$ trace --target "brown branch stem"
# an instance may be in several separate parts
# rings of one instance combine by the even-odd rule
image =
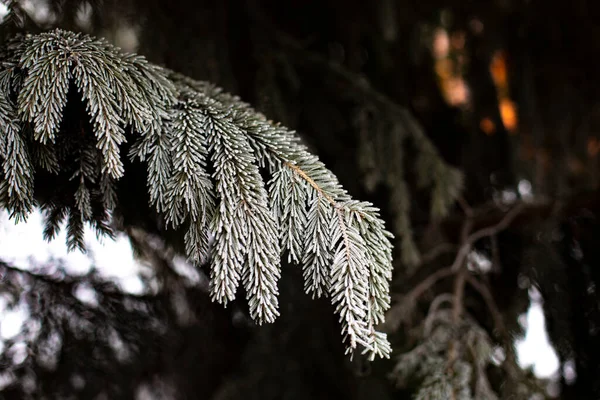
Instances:
[[[509,211],[497,224],[479,230],[470,235],[464,240],[463,240],[454,262],[451,267],[453,271],[459,270],[464,263],[467,256],[472,249],[472,246],[479,240],[483,238],[495,235],[508,228],[514,219],[525,209],[525,203],[520,203]]]
[[[419,297],[441,279],[448,277],[455,273],[448,267],[436,271],[423,280],[408,293],[405,297],[406,298],[413,302],[419,299]]]
[[[328,194],[304,171],[298,166],[286,161],[284,164],[286,166],[303,179],[321,195],[326,199],[327,199],[330,204],[336,208],[338,207],[337,202]]]

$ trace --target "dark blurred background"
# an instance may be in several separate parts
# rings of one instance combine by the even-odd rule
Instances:
[[[141,281],[143,287],[133,294],[92,267],[77,275],[64,268],[62,258],[18,264],[0,253],[0,310],[6,314],[24,306],[27,317],[17,333],[6,334],[0,346],[0,399],[39,399],[445,399],[436,367],[442,358],[458,359],[464,373],[444,371],[465,379],[470,392],[455,392],[455,399],[600,399],[600,313],[597,286],[600,282],[599,164],[600,140],[600,2],[592,0],[554,1],[524,0],[381,0],[377,1],[245,0],[25,0],[5,2],[3,38],[22,30],[34,33],[58,27],[105,37],[125,50],[139,52],[151,61],[200,80],[208,80],[241,97],[270,118],[294,129],[355,197],[374,201],[397,237],[392,307],[385,326],[395,351],[392,359],[373,362],[345,357],[337,323],[328,300],[312,300],[303,292],[302,273],[295,265],[284,266],[280,290],[281,317],[272,325],[259,327],[248,321],[244,303],[224,308],[211,302],[204,286],[206,268],[194,279],[186,278],[170,249],[148,245],[148,236],[131,229],[127,233],[150,270]],[[547,335],[557,358],[556,372],[544,377],[519,362],[515,344],[526,333],[522,321],[532,302],[543,307]],[[419,180],[438,167],[419,161],[424,148],[413,134],[423,132],[445,162],[443,170],[454,166],[465,177],[459,196],[444,218],[433,217],[437,198],[459,186],[426,190]],[[468,242],[466,287],[460,291],[465,324],[445,330],[430,327],[444,327],[447,293],[457,295],[457,277],[445,272]],[[436,332],[460,338],[460,356],[452,355],[455,349],[428,344]],[[97,301],[82,301],[76,289],[85,285]],[[468,234],[487,228],[475,239]],[[4,218],[2,229],[13,224]],[[2,318],[0,330],[9,324]]]

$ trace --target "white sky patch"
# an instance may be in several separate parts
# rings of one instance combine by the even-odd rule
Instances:
[[[20,333],[23,326],[29,317],[29,312],[26,305],[21,302],[17,306],[10,310],[4,310],[1,312],[0,327],[0,338],[6,340],[14,338]]]
[[[524,368],[533,367],[533,371],[536,376],[540,378],[550,378],[556,375],[559,369],[559,361],[555,351],[549,341],[545,326],[545,319],[542,306],[543,302],[541,295],[535,288],[530,290],[530,306],[523,322],[525,329],[525,336],[515,342],[519,364]]]
[[[564,363],[563,368],[563,374],[566,384],[570,385],[574,383],[576,379],[577,375],[575,367],[575,363],[573,359],[569,359]]]
[[[98,307],[98,297],[96,292],[93,287],[87,284],[79,284],[75,289],[73,294],[78,300],[87,305],[94,307]]]
[[[518,191],[521,197],[525,200],[530,200],[533,196],[532,187],[531,182],[525,179],[523,179],[519,181],[518,186]]]
[[[27,350],[28,348],[26,342],[18,342],[13,344],[9,350],[10,356],[12,357],[12,361],[14,365],[18,365],[22,363],[26,360],[28,355]]]
[[[63,267],[66,273],[74,276],[87,274],[94,266],[102,278],[115,281],[123,291],[133,294],[142,294],[147,288],[141,279],[141,274],[148,271],[148,267],[135,260],[130,240],[123,234],[118,234],[115,241],[109,238],[97,239],[94,231],[86,225],[85,236],[87,255],[79,251],[68,252],[66,244],[66,231],[63,226],[56,238],[48,243],[43,237],[43,214],[36,209],[25,223],[14,224],[5,211],[0,211],[0,259],[16,268],[46,274],[54,274],[59,267]],[[9,352],[15,364],[21,363],[27,355],[25,343],[20,342],[7,347],[4,341],[16,338],[30,316],[26,302],[20,301],[12,309],[8,308],[7,299],[0,295],[0,352]],[[73,295],[84,304],[94,307],[98,305],[98,295],[90,285],[82,284],[74,289]]]
[[[474,272],[487,273],[491,271],[492,267],[492,263],[490,259],[485,255],[475,250],[469,253],[467,257],[467,267],[470,271]]]
[[[130,242],[125,234],[117,234],[116,241],[106,237],[98,240],[94,231],[86,224],[85,231],[85,243],[88,250],[88,255],[78,251],[68,252],[66,244],[66,230],[63,226],[56,238],[48,243],[43,237],[43,214],[37,209],[29,217],[26,223],[15,224],[4,210],[0,212],[0,259],[19,269],[34,270],[38,267],[43,267],[44,273],[52,273],[51,267],[55,268],[58,263],[71,275],[82,275],[88,273],[94,265],[102,277],[113,280],[125,291],[132,294],[141,294],[146,288],[139,276],[149,269],[135,258]]]
[[[8,9],[7,5],[2,2],[0,2],[0,21],[1,23],[8,14]]]
[[[55,240],[48,242],[43,239],[43,215],[38,211],[33,212],[29,217],[26,223],[15,224],[5,211],[0,211],[0,258],[18,268],[27,270],[37,266],[45,266],[52,260],[59,260],[64,261],[63,265],[68,273],[75,275],[80,275],[89,272],[91,265],[89,258],[80,252],[67,253],[66,234],[63,229]]]

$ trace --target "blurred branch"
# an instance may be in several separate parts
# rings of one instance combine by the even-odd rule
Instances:
[[[418,300],[422,294],[430,288],[440,280],[449,276],[453,275],[454,273],[450,267],[446,267],[438,270],[431,274],[417,285],[407,295],[402,297],[403,298],[412,302],[414,302]]]
[[[466,278],[468,283],[481,295],[485,302],[487,307],[491,314],[494,324],[495,328],[498,332],[500,337],[504,338],[506,334],[507,334],[502,315],[494,299],[492,294],[487,286],[479,281],[473,275],[468,275]]]
[[[471,251],[473,246],[478,240],[495,235],[509,227],[513,221],[525,208],[525,203],[519,203],[508,212],[504,216],[497,224],[481,229],[470,235],[463,241],[454,262],[450,268],[454,271],[459,270],[464,263],[467,256]],[[474,219],[470,218],[472,225]]]
[[[77,283],[74,278],[70,277],[67,279],[56,279],[49,276],[50,275],[39,274],[12,266],[5,262],[0,259],[0,282],[4,282],[6,280],[9,273],[21,276],[25,276],[30,279],[35,281],[39,281],[49,285],[52,285],[62,287],[65,289],[71,290],[73,286]]]
[[[474,216],[471,207],[465,202],[461,203],[461,204],[467,217],[463,224],[461,231],[461,241],[463,244],[460,248],[453,264],[450,268],[450,270],[457,273],[454,290],[453,317],[453,321],[456,326],[459,322],[463,307],[463,303],[465,280],[465,276],[468,272],[465,267],[465,261],[466,257],[470,251],[471,247],[474,242],[469,235],[472,229]]]
[[[524,204],[520,204],[508,212],[500,222],[493,226],[479,230],[472,234],[468,235],[472,222],[464,225],[462,237],[465,237],[452,265],[444,268],[439,269],[431,274],[414,286],[412,290],[407,294],[403,296],[396,296],[397,300],[404,299],[404,301],[414,302],[418,300],[422,294],[434,285],[440,280],[449,276],[455,275],[464,263],[468,253],[472,250],[472,246],[479,240],[488,236],[494,235],[509,227],[512,221],[521,213],[524,208]],[[443,244],[434,249],[430,254],[430,260],[434,259],[440,254],[450,251],[454,246],[449,244]],[[473,213],[471,220],[475,218]]]
[[[25,277],[33,282],[38,282],[52,287],[59,288],[62,292],[69,293],[72,297],[72,292],[75,287],[83,283],[87,283],[93,286],[93,288],[104,296],[109,296],[121,299],[134,299],[138,301],[152,300],[156,297],[152,295],[136,295],[124,292],[111,280],[103,279],[97,275],[94,270],[84,275],[78,276],[69,275],[61,272],[61,278],[56,278],[49,274],[38,273],[18,268],[10,265],[4,261],[0,260],[0,283],[4,282],[9,278],[8,275],[13,274],[18,276]]]
[[[422,295],[441,280],[451,276],[455,277],[453,293],[453,302],[452,317],[455,324],[459,323],[464,307],[464,297],[465,283],[467,283],[480,293],[492,315],[497,330],[502,333],[505,329],[500,312],[489,289],[478,281],[466,268],[466,258],[477,241],[486,237],[493,237],[510,226],[516,217],[522,213],[525,208],[526,203],[520,203],[504,214],[503,218],[494,225],[470,233],[474,223],[478,216],[478,212],[463,201],[461,205],[467,217],[464,221],[461,231],[461,245],[452,264],[433,272],[416,284],[412,288],[407,294],[393,296],[399,305],[394,307],[393,313],[389,316],[396,315],[401,318],[412,310]],[[446,252],[453,245],[445,244],[440,246],[431,254]],[[399,312],[398,307],[402,308],[404,312]],[[391,320],[391,326],[395,325]]]
[[[521,212],[510,221],[510,226],[523,226],[538,220],[544,220],[550,218],[561,218],[576,215],[583,209],[587,209],[593,212],[600,212],[600,190],[593,190],[566,196],[555,196],[551,198],[538,196],[530,201],[519,201],[511,206],[522,206]],[[489,228],[496,225],[506,217],[506,205],[494,201],[490,201],[472,209],[474,216],[474,229],[481,229]],[[442,221],[443,230],[450,237],[460,230],[465,218],[464,212],[454,212]]]

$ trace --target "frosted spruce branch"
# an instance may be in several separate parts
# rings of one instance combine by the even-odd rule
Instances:
[[[39,35],[17,37],[7,43],[0,53],[0,119],[4,128],[0,135],[0,158],[2,173],[0,184],[0,204],[17,219],[24,219],[38,203],[47,215],[46,238],[52,238],[66,220],[68,247],[84,249],[83,225],[89,223],[102,233],[110,233],[110,218],[121,212],[116,182],[129,173],[126,166],[139,161],[145,163],[148,195],[140,198],[152,205],[167,227],[182,229],[187,256],[198,265],[209,262],[211,298],[225,305],[235,299],[239,284],[245,288],[251,316],[259,323],[272,322],[278,315],[278,284],[282,254],[287,254],[290,262],[302,265],[306,291],[317,298],[329,294],[338,314],[349,354],[360,348],[372,356],[389,356],[391,349],[384,334],[376,330],[390,304],[389,286],[392,270],[390,235],[373,204],[353,200],[327,168],[301,144],[296,134],[272,122],[240,100],[207,83],[198,82],[153,65],[138,55],[124,54],[106,42],[88,36],[57,30]],[[56,188],[50,193],[41,193],[35,181],[43,169]],[[128,141],[130,163],[124,162],[121,150]]]
[[[259,165],[270,167],[273,177],[270,183],[271,205],[279,222],[283,249],[288,251],[290,260],[297,262],[302,260],[307,292],[320,296],[329,291],[343,326],[343,332],[348,341],[350,350],[360,345],[374,354],[387,355],[390,350],[384,334],[375,331],[375,325],[383,321],[385,312],[389,307],[389,281],[391,277],[391,246],[389,242],[391,234],[384,229],[383,222],[377,218],[378,210],[368,203],[353,201],[331,172],[302,146],[293,134],[282,127],[272,123],[237,98],[222,92],[217,88],[207,84],[193,81],[175,74],[172,78],[186,86],[194,88],[216,100],[218,106],[231,112],[231,117],[249,137],[251,145],[260,158]],[[308,197],[304,195],[302,191],[308,191]]]

